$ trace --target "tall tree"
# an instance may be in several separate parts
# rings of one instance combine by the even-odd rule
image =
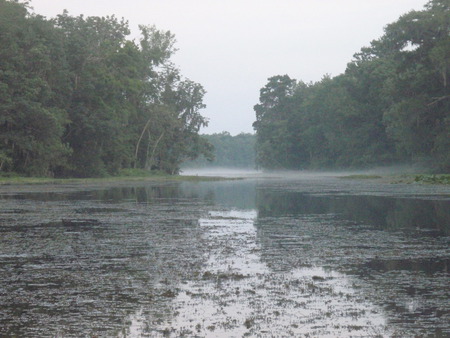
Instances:
[[[256,118],[254,125],[257,132],[257,156],[259,164],[266,168],[294,168],[362,166],[400,162],[425,162],[446,173],[450,170],[450,95],[448,81],[450,69],[450,16],[448,0],[430,0],[422,11],[412,11],[400,17],[398,21],[387,26],[382,37],[361,50],[348,65],[345,73],[333,78],[326,76],[319,82],[306,85],[301,82],[290,87],[285,84],[291,80],[282,76],[273,77],[261,91],[260,103],[255,106]]]
[[[63,166],[70,149],[60,140],[68,121],[63,98],[70,92],[70,86],[67,86],[68,74],[63,45],[63,37],[60,31],[55,30],[51,22],[47,21],[41,16],[29,15],[26,6],[20,3],[0,0],[0,152],[0,170],[13,170],[30,175],[52,175],[58,166]]]
[[[390,86],[389,91],[393,104],[385,111],[384,120],[388,133],[396,143],[398,150],[414,159],[424,158],[427,160],[440,158],[437,164],[441,169],[450,168],[450,148],[444,149],[442,141],[449,134],[448,123],[450,108],[450,88],[447,81],[450,71],[450,3],[446,0],[432,0],[427,3],[423,11],[412,11],[402,16],[395,22],[386,27],[385,34],[381,39],[372,43],[372,52],[381,58],[392,58],[395,62],[395,71],[390,79]]]
[[[71,158],[71,164],[74,169],[72,174],[80,176],[96,176],[105,174],[106,172],[113,173],[120,168],[124,151],[122,148],[123,138],[122,126],[126,124],[128,117],[127,105],[124,87],[124,74],[119,71],[120,54],[124,48],[131,48],[124,38],[130,33],[126,22],[117,20],[114,16],[105,18],[95,17],[72,17],[65,12],[57,17],[57,26],[65,33],[68,64],[70,64],[73,93],[68,99],[70,103],[68,110],[70,121],[64,138],[70,145],[73,150]]]
[[[184,78],[169,59],[176,50],[174,35],[151,26],[141,26],[141,39],[137,43],[126,38],[130,33],[127,21],[113,17],[71,17],[66,10],[55,19],[48,20],[40,16],[29,13],[26,5],[13,1],[0,0],[0,170],[32,175],[81,176],[99,176],[118,173],[121,168],[135,167],[161,170],[171,173],[178,172],[180,164],[185,158],[193,158],[211,149],[198,134],[200,128],[208,123],[201,113],[205,91],[201,85]]]
[[[256,161],[259,166],[272,169],[286,167],[288,163],[289,151],[289,141],[287,137],[288,118],[290,106],[290,99],[292,96],[295,88],[296,82],[287,75],[277,76],[269,78],[266,86],[261,89],[259,103],[253,107],[257,115],[253,126],[256,131],[257,139],[256,150],[257,148],[257,156]]]

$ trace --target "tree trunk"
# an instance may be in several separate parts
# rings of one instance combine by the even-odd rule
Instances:
[[[153,147],[152,152],[150,158],[147,163],[146,166],[149,170],[151,170],[151,166],[153,162],[154,155],[156,151],[157,147],[159,143],[163,137],[164,135],[164,131],[163,131],[155,143]]]
[[[152,118],[150,118],[145,125],[143,129],[136,145],[135,154],[134,158],[135,156],[134,168],[138,167],[137,166],[138,160],[138,153],[140,144],[144,134],[145,134],[145,132],[149,126]]]

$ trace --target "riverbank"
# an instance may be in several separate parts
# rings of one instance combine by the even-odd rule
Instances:
[[[42,177],[0,176],[0,187],[11,186],[30,186],[51,185],[55,186],[64,185],[94,186],[119,185],[135,182],[161,182],[188,181],[197,182],[231,180],[239,180],[247,178],[268,178],[295,177],[305,172],[290,172],[266,173],[249,171],[223,172],[203,172],[188,171],[182,175],[170,175],[162,173],[150,173],[142,171],[126,171],[117,176],[113,176],[92,178],[60,178]],[[362,173],[345,175],[338,173],[327,173],[326,176],[335,176],[341,179],[374,181],[387,184],[415,184],[450,185],[450,174],[395,174],[391,175],[385,174],[366,174]],[[311,172],[308,172],[309,177],[315,174]],[[318,173],[317,174],[324,175],[324,173]]]
[[[60,185],[73,184],[86,185],[99,184],[118,183],[150,181],[160,182],[163,181],[213,181],[228,180],[233,178],[231,178],[216,176],[181,175],[171,175],[158,173],[156,174],[122,175],[105,177],[83,178],[62,178],[40,177],[30,177],[16,176],[4,177],[0,176],[0,186],[13,185]]]

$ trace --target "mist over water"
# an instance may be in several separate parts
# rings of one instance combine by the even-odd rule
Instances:
[[[411,174],[420,172],[426,168],[407,165],[395,165],[393,166],[375,167],[370,169],[352,170],[301,170],[297,171],[291,170],[262,170],[250,169],[218,167],[186,168],[182,170],[181,174],[187,176],[191,175],[206,176],[233,177],[252,177],[256,178],[261,177],[271,177],[292,179],[322,177],[339,177],[353,175],[392,175]]]
[[[232,178],[239,177],[259,177],[263,175],[262,171],[248,169],[232,168],[222,168],[213,167],[209,168],[188,168],[182,170],[181,175],[190,176],[207,176],[205,177],[211,176]]]

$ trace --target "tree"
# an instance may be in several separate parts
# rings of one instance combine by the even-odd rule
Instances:
[[[130,79],[121,69],[121,57],[126,51],[129,58],[134,55],[130,50],[132,46],[124,39],[130,33],[127,24],[124,20],[120,21],[113,17],[89,17],[85,19],[83,16],[72,17],[65,12],[57,17],[56,23],[58,28],[62,30],[65,36],[65,46],[70,67],[73,92],[67,99],[70,104],[68,108],[70,122],[65,133],[64,138],[70,145],[73,151],[70,161],[73,169],[69,175],[82,176],[100,176],[106,173],[116,173],[126,158],[126,149],[123,149],[124,134],[122,126],[126,125],[130,112],[125,89]]]
[[[288,147],[289,142],[287,138],[287,134],[288,118],[290,106],[290,99],[295,89],[296,81],[292,79],[287,75],[282,76],[276,76],[269,78],[266,86],[261,89],[260,94],[259,104],[255,105],[254,108],[256,115],[256,120],[253,125],[257,135],[256,152],[256,159],[257,165],[267,168],[273,169],[286,167],[288,163],[288,158],[289,154]]]
[[[1,169],[17,171],[29,175],[52,175],[58,166],[64,166],[65,159],[70,151],[66,144],[61,140],[67,120],[67,115],[65,111],[65,102],[60,98],[70,92],[70,88],[66,85],[68,77],[67,67],[64,61],[64,52],[61,33],[54,29],[53,25],[42,17],[33,15],[29,15],[25,5],[14,2],[0,0],[0,7],[0,116],[0,141]]]
[[[386,33],[380,40],[372,43],[373,52],[383,58],[390,58],[395,60],[395,71],[390,79],[390,86],[389,91],[393,105],[385,111],[384,120],[389,135],[395,141],[398,150],[413,159],[425,158],[433,162],[442,169],[448,170],[448,162],[442,160],[450,157],[450,149],[444,150],[441,142],[449,133],[447,121],[449,115],[450,107],[450,93],[447,81],[450,70],[450,3],[446,0],[433,0],[428,2],[423,11],[412,11],[400,17],[398,21],[386,27]]]
[[[0,170],[32,175],[78,176],[100,176],[117,173],[123,168],[138,167],[176,173],[183,159],[193,158],[202,153],[208,155],[211,147],[198,136],[199,128],[208,122],[199,112],[204,106],[202,101],[205,91],[201,85],[183,78],[170,59],[175,51],[175,37],[168,31],[161,31],[152,26],[140,26],[142,36],[139,43],[126,39],[130,32],[127,22],[114,16],[98,17],[70,16],[66,10],[55,19],[48,20],[28,12],[25,4],[0,0]]]
[[[430,0],[423,11],[412,11],[402,16],[395,22],[387,26],[382,37],[361,50],[348,65],[345,73],[333,78],[326,76],[319,82],[309,85],[279,76],[269,79],[269,83],[261,90],[260,103],[255,106],[256,119],[254,126],[257,132],[257,162],[265,168],[357,167],[392,163],[396,161],[413,163],[423,161],[441,171],[450,171],[449,123],[450,97],[448,82],[450,67],[450,17],[448,0]]]

